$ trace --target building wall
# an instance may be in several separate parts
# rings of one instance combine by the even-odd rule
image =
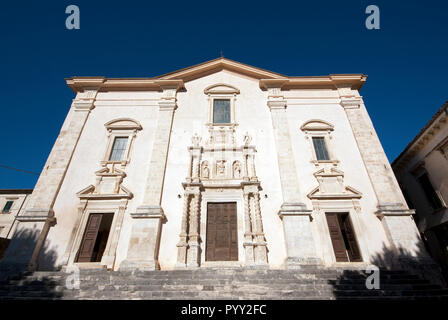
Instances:
[[[95,105],[86,123],[54,205],[54,209],[57,222],[48,234],[47,249],[55,253],[57,257],[56,264],[60,264],[67,247],[71,233],[77,226],[75,225],[80,201],[76,194],[88,186],[95,183],[95,172],[101,169],[100,161],[104,158],[108,142],[107,131],[104,125],[109,121],[120,118],[131,118],[139,121],[143,129],[137,134],[131,151],[130,162],[125,169],[127,176],[122,183],[134,193],[134,198],[129,202],[124,219],[117,255],[118,262],[125,258],[131,225],[129,213],[134,212],[143,199],[149,161],[151,157],[155,128],[157,124],[158,114],[157,104],[153,101],[159,97],[159,93],[147,92],[112,93],[99,93]]]
[[[377,209],[377,200],[355,139],[344,110],[337,101],[337,93],[330,91],[311,90],[307,91],[296,91],[288,93],[288,115],[290,127],[290,134],[293,139],[293,147],[295,160],[302,193],[306,195],[318,184],[313,175],[318,169],[311,161],[314,150],[310,142],[305,137],[305,133],[299,128],[306,120],[317,119],[324,120],[334,125],[334,131],[329,147],[337,160],[339,160],[338,168],[345,173],[344,184],[353,187],[364,195],[360,198],[361,214],[357,215],[359,219],[359,241],[367,255],[381,254],[384,248],[386,236],[380,221],[374,213]],[[318,223],[312,223],[314,234],[314,238],[318,240],[318,246],[322,259],[328,263],[332,261],[333,250],[328,238],[319,236],[328,234],[326,221],[322,220]],[[304,198],[308,206],[312,208],[311,200],[304,196]],[[310,101],[311,96],[316,97]],[[302,96],[302,99],[295,98]]]
[[[3,190],[0,194],[0,210],[4,210],[3,209],[8,201],[14,201],[12,206],[8,213],[4,213],[0,211],[0,239],[1,238],[11,239],[17,225],[16,218],[18,214],[26,209],[27,203],[31,190],[20,193],[8,193],[8,190]]]
[[[433,210],[428,201],[422,188],[416,178],[419,174],[419,172],[414,173],[419,165],[423,165],[435,190],[439,191],[445,206],[448,202],[448,155],[444,154],[435,148],[448,138],[448,125],[445,123],[435,135],[430,135],[430,138],[423,147],[414,154],[412,156],[405,165],[399,167],[395,166],[394,171],[400,184],[415,208],[418,216],[418,221],[417,225],[420,231],[423,232],[433,227],[448,221],[448,210],[446,207],[436,211]]]
[[[191,145],[191,136],[197,132],[204,141],[208,136],[206,125],[209,115],[209,103],[203,89],[213,84],[225,83],[240,89],[236,104],[236,137],[238,146],[242,144],[244,132],[248,132],[253,138],[252,144],[256,145],[257,151],[255,160],[257,175],[261,183],[261,211],[264,229],[269,251],[268,260],[272,268],[282,268],[286,254],[282,221],[277,214],[283,200],[270,110],[267,106],[267,92],[260,89],[259,80],[224,70],[185,83],[185,90],[177,93],[177,108],[175,112],[170,142],[161,204],[167,219],[162,228],[159,261],[162,269],[171,269],[175,266],[182,217],[183,199],[177,196],[183,194],[182,184],[188,172],[189,158],[187,147]],[[76,223],[80,202],[77,193],[95,182],[95,172],[101,169],[100,162],[104,157],[108,139],[104,123],[119,118],[131,118],[139,122],[143,129],[137,133],[131,152],[130,163],[125,167],[126,176],[122,182],[133,194],[133,198],[128,202],[120,232],[114,269],[126,258],[131,234],[132,222],[131,214],[142,204],[151,155],[155,133],[159,115],[157,101],[162,93],[145,91],[119,92],[98,92],[95,102],[95,107],[90,113],[77,145],[54,205],[56,223],[49,231],[45,245],[47,250],[51,250],[56,256],[56,265],[65,264],[64,255],[67,251],[71,235],[79,227]],[[301,193],[300,197],[311,210],[313,202],[306,195],[319,184],[313,174],[318,170],[311,160],[313,149],[300,128],[305,121],[313,119],[325,120],[334,126],[331,148],[339,162],[338,166],[344,173],[344,184],[352,187],[362,193],[360,204],[361,209],[356,218],[356,231],[364,257],[369,257],[381,252],[388,241],[380,221],[375,215],[377,200],[344,110],[339,103],[337,90],[325,89],[288,90],[285,95],[288,104],[287,113],[293,154]],[[316,218],[311,225],[319,257],[327,264],[335,262],[325,220]],[[242,204],[238,202],[238,215],[242,215]],[[240,236],[242,231],[240,223]]]
[[[422,234],[429,252],[434,260],[441,266],[442,273],[447,281],[448,277],[448,210],[447,206],[448,202],[448,127],[446,109],[446,103],[436,113],[415,139],[413,140],[393,163],[394,171],[410,206],[416,208],[416,215],[415,219],[419,230]],[[426,173],[433,188],[436,192],[441,204],[440,208],[435,208],[428,199],[423,188],[418,179],[423,173]]]

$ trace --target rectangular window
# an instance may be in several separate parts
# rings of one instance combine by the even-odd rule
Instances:
[[[437,194],[430,181],[427,173],[425,173],[419,177],[418,180],[425,194],[428,201],[433,209],[436,210],[442,208],[443,206],[438,194]]]
[[[214,99],[213,102],[213,123],[220,124],[229,124],[231,121],[230,100],[228,99]]]
[[[116,137],[113,144],[112,149],[110,156],[109,161],[122,161],[124,157],[127,145],[128,137]]]
[[[316,157],[318,161],[325,160],[330,160],[328,152],[326,146],[324,137],[312,137],[313,144],[315,151]]]
[[[14,201],[7,201],[2,211],[2,213],[9,213],[11,208]]]

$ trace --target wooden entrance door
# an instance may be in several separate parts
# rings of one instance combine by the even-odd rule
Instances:
[[[109,213],[93,213],[89,215],[89,216],[86,228],[81,244],[78,255],[77,262],[100,262],[107,242],[111,225],[112,224],[113,214]]]
[[[334,252],[337,262],[348,262],[352,261],[355,262],[362,261],[359,249],[351,223],[348,213],[327,213],[326,217]]]
[[[229,202],[227,203],[207,203],[207,220],[206,243],[206,261],[237,261],[238,259],[237,219],[236,202]]]

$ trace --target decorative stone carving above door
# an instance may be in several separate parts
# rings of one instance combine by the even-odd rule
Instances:
[[[358,199],[362,197],[362,193],[358,191],[354,188],[349,186],[344,186],[344,172],[335,168],[324,168],[314,173],[314,177],[315,176],[319,184],[319,186],[313,189],[307,196],[311,199],[330,199],[328,198],[337,199]]]
[[[234,199],[239,199],[243,204],[244,212],[236,212],[244,226],[244,237],[238,240],[239,245],[244,249],[245,266],[267,266],[267,245],[264,234],[260,206],[260,183],[255,173],[255,156],[256,150],[255,146],[251,145],[252,139],[247,132],[244,137],[241,145],[237,146],[235,136],[235,125],[228,126],[209,126],[209,139],[203,139],[196,132],[193,136],[192,144],[189,148],[190,156],[190,164],[186,181],[182,184],[184,188],[184,207],[178,246],[177,268],[183,268],[187,267],[194,268],[200,266],[202,248],[205,235],[201,232],[199,226],[207,213],[200,210],[205,204],[201,205],[203,192],[207,194],[207,199],[214,199],[216,194],[231,194]],[[201,145],[200,141],[205,141],[205,145]]]

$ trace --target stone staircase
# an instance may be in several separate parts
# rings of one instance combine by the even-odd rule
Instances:
[[[367,290],[365,283],[366,275],[363,271],[330,269],[272,270],[228,269],[208,269],[163,271],[108,271],[104,269],[80,270],[80,289],[67,289],[66,278],[72,274],[61,271],[25,273],[0,282],[0,300],[61,299],[184,299],[192,300],[207,299],[243,299],[247,300],[290,299],[332,300],[339,299],[370,299],[405,300],[409,299],[448,300],[448,289],[432,284],[426,280],[405,271],[380,271],[380,290]]]

